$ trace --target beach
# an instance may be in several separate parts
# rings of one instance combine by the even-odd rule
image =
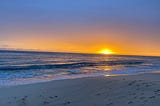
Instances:
[[[126,75],[120,76],[101,76],[97,77],[81,78],[75,79],[57,80],[46,82],[31,84],[22,85],[10,86],[5,86],[0,88],[0,106],[159,106],[160,102],[160,74],[158,73],[145,73],[147,74],[132,75],[124,76]]]
[[[0,106],[160,106],[160,23],[160,0],[0,0],[0,68]]]

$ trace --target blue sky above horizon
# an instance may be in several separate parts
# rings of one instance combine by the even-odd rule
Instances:
[[[79,1],[72,0],[1,0],[0,3],[0,48],[11,48],[34,49],[60,51],[92,52],[96,49],[100,49],[100,47],[104,47],[114,49],[115,51],[134,54],[137,53],[144,54],[144,52],[148,52],[148,54],[152,54],[154,52],[160,56],[160,47],[158,47],[159,43],[160,35],[160,0],[77,0]],[[52,46],[42,48],[40,44],[45,45],[54,45]],[[86,45],[88,45],[92,50],[87,51]],[[126,46],[130,42],[130,47]],[[31,46],[35,43],[35,46]],[[64,44],[66,46],[64,49]]]

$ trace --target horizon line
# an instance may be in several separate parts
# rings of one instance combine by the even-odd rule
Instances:
[[[148,57],[146,56],[155,57],[160,57],[159,55],[144,55],[130,54],[117,54],[119,53],[115,54],[107,54],[93,53],[79,52],[73,52],[59,51],[54,51],[48,50],[50,51],[45,50],[41,50],[27,49],[10,49],[0,48],[0,51],[17,52],[33,52],[37,53],[35,52],[40,53],[61,53],[76,54],[83,54],[98,55],[107,55],[105,56],[110,55],[125,56],[142,56],[146,57],[144,56]]]

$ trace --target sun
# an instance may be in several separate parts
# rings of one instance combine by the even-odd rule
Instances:
[[[108,49],[103,49],[98,52],[101,54],[114,54],[116,53]]]

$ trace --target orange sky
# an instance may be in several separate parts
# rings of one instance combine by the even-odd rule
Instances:
[[[92,53],[97,53],[99,50],[107,48],[118,54],[139,55],[160,55],[160,19],[160,6],[159,8],[160,0],[113,0],[82,0],[78,1],[72,0],[38,0],[38,2],[33,0],[29,0],[21,2],[21,0],[17,0],[16,2],[10,1],[11,2],[4,1],[0,1],[0,8],[1,12],[0,23],[0,49],[9,49],[32,50],[48,51],[63,52],[69,52]]]
[[[152,38],[143,38],[143,44],[140,37],[138,40],[134,35],[144,35],[146,34],[139,31],[135,32],[129,30],[123,29],[112,29],[108,28],[108,30],[100,28],[89,28],[87,29],[82,29],[78,31],[77,30],[71,31],[69,29],[56,32],[57,31],[49,31],[51,30],[45,31],[38,31],[32,32],[34,31],[22,32],[12,32],[13,37],[9,37],[7,42],[9,48],[24,49],[28,50],[32,49],[34,50],[51,51],[70,52],[91,53],[97,53],[99,50],[107,48],[118,54],[145,55],[160,55],[160,50],[158,45],[157,47],[157,44],[152,42]],[[55,35],[57,36],[52,36]],[[129,37],[127,36],[130,35]]]

